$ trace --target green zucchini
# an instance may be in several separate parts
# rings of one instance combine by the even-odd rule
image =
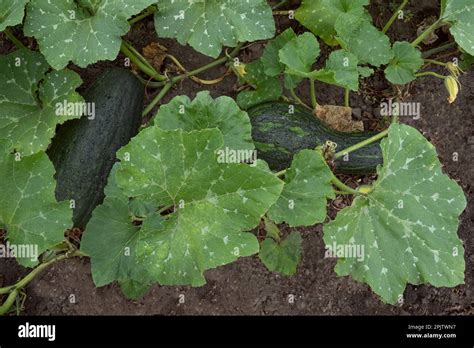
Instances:
[[[261,104],[248,110],[249,115],[252,125],[252,135],[259,158],[265,160],[272,170],[279,171],[289,167],[294,155],[303,149],[312,149],[320,145],[324,145],[328,140],[337,144],[337,151],[343,150],[368,138],[374,136],[375,132],[368,132],[346,133],[335,131],[319,120],[309,111],[303,107],[295,106],[285,103],[273,102]],[[335,169],[337,173],[352,174],[368,174],[376,172],[376,166],[382,163],[382,157],[380,142],[375,142],[349,154],[347,158],[341,158],[335,161]]]
[[[104,198],[104,188],[113,165],[116,161],[116,152],[138,133],[142,119],[141,115],[143,106],[144,88],[138,79],[129,71],[121,68],[113,68],[108,70],[99,77],[86,93],[84,97],[87,103],[95,103],[95,118],[85,117],[67,122],[59,128],[50,148],[47,152],[55,167],[57,184],[56,197],[59,201],[64,200],[74,200],[74,211],[73,216],[74,226],[84,228],[89,220],[94,209],[97,205],[101,204]]]

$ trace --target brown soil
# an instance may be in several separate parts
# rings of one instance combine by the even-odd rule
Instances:
[[[434,78],[419,79],[404,95],[404,101],[421,102],[422,115],[420,120],[401,119],[422,131],[436,146],[447,173],[461,184],[468,199],[468,207],[461,217],[459,236],[464,241],[466,252],[466,284],[451,289],[428,286],[407,286],[404,306],[392,306],[383,304],[367,285],[356,282],[349,277],[337,277],[333,271],[335,260],[325,258],[321,225],[299,229],[305,242],[302,261],[295,276],[285,277],[269,273],[256,256],[239,259],[237,262],[206,272],[207,284],[201,288],[156,286],[140,301],[130,301],[125,298],[116,284],[97,289],[92,282],[89,260],[85,259],[73,259],[53,266],[28,287],[24,313],[31,315],[154,314],[323,314],[336,315],[417,314],[474,314],[474,240],[472,236],[474,214],[473,195],[474,170],[473,161],[474,142],[473,125],[474,107],[471,102],[474,95],[474,77],[471,73],[461,77],[462,89],[457,102],[451,105],[446,102],[447,94],[442,82]],[[212,60],[194,52],[191,48],[181,46],[172,40],[158,40],[153,29],[152,22],[145,20],[129,34],[128,38],[138,50],[154,41],[159,41],[189,69],[203,65]],[[381,74],[364,82],[363,92],[351,95],[351,105],[360,109],[360,119],[371,129],[380,124],[376,109],[379,101],[392,91]],[[417,25],[429,15],[436,15],[437,9],[430,0],[413,2],[414,6],[407,8],[413,16],[408,22],[397,22],[389,32],[390,37],[409,41],[415,36]],[[173,96],[185,94],[192,97],[200,90],[209,89],[213,96],[227,95],[232,97],[236,95],[236,79],[229,75],[221,84],[205,87],[188,80],[177,86],[162,102],[166,104]],[[318,84],[318,96],[322,104],[342,104],[344,95],[341,89]],[[26,273],[12,261],[0,260],[0,273],[4,284],[10,284]],[[115,62],[99,63],[85,69],[76,69],[84,79],[83,89],[107,66],[124,64],[121,55]],[[383,24],[389,17],[388,0],[377,0],[372,7],[376,23]],[[263,47],[261,42],[249,46],[240,56],[241,60],[248,61],[260,55]],[[226,72],[223,67],[202,74],[201,78],[216,78]],[[279,28],[284,29],[291,23],[287,18],[278,18]],[[5,41],[0,47],[1,53],[6,53],[12,49]],[[302,86],[299,93],[309,101],[306,86]],[[149,88],[148,101],[157,92]],[[68,302],[71,295],[75,296],[76,304]],[[440,41],[447,40],[447,35],[440,34]],[[184,295],[185,303],[179,303],[180,295]],[[458,153],[458,161],[453,160],[453,153]],[[294,20],[292,26],[301,31]],[[294,294],[294,303],[290,303],[290,296]],[[329,215],[334,216],[334,206]]]

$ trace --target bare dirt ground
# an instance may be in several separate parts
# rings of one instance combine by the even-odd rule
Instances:
[[[401,119],[422,131],[436,146],[446,172],[461,184],[468,199],[468,207],[461,217],[459,235],[465,244],[466,274],[465,284],[451,289],[445,288],[437,289],[431,286],[408,286],[405,295],[405,303],[401,306],[384,305],[368,287],[347,277],[337,277],[333,271],[335,260],[325,258],[321,225],[300,229],[304,242],[302,261],[295,276],[285,277],[270,273],[261,263],[257,256],[239,259],[237,262],[206,272],[207,284],[201,288],[156,286],[141,301],[127,301],[116,284],[96,289],[92,281],[89,261],[85,259],[74,259],[53,266],[28,287],[24,313],[30,315],[81,315],[122,314],[132,315],[155,314],[177,315],[182,314],[211,314],[252,315],[271,314],[306,315],[365,315],[390,314],[439,315],[474,314],[474,245],[473,230],[474,208],[473,202],[474,162],[474,107],[472,103],[474,96],[474,76],[472,72],[461,77],[462,89],[456,103],[451,105],[446,102],[447,94],[442,82],[434,78],[420,79],[410,87],[403,101],[421,102],[422,112],[420,120]],[[151,20],[145,20],[134,28],[128,38],[138,50],[151,42],[159,42],[167,47],[170,53],[177,55],[188,69],[201,66],[210,61],[208,57],[201,56],[188,47],[184,48],[171,40],[162,40],[155,36]],[[381,74],[365,81],[361,93],[351,95],[351,105],[361,110],[360,117],[369,128],[377,119],[377,108],[385,93],[392,92]],[[415,38],[417,25],[430,15],[436,15],[438,10],[431,1],[417,1],[407,10],[410,18],[407,22],[397,21],[389,33],[393,40],[409,40]],[[188,80],[177,86],[162,102],[167,103],[174,96],[184,94],[193,97],[199,90],[208,89],[214,97],[222,95],[235,96],[237,84],[235,77],[229,76],[221,84],[205,87]],[[0,260],[0,276],[5,284],[10,284],[25,274],[25,270],[10,261]],[[99,63],[85,69],[76,69],[84,80],[85,89],[105,67],[124,64],[121,55],[115,62]],[[342,104],[343,90],[320,84],[317,88],[321,104]],[[378,0],[371,7],[376,23],[383,25],[390,15],[389,0]],[[264,43],[250,45],[239,57],[242,61],[247,61],[260,56]],[[283,30],[290,25],[301,32],[295,21],[279,18],[279,30]],[[226,72],[222,66],[203,74],[203,78],[215,78]],[[0,47],[1,53],[6,53],[12,49],[5,41]],[[340,210],[340,204],[332,204],[329,215],[334,217],[335,205]],[[152,89],[148,89],[148,101],[157,92]],[[309,99],[304,85],[299,93]],[[69,303],[70,295],[75,295],[76,303]],[[447,35],[440,34],[440,41],[447,40]],[[179,303],[180,295],[184,295],[184,303]],[[453,159],[456,152],[459,160]],[[294,302],[288,301],[294,295]]]

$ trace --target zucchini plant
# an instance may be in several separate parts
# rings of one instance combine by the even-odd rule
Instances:
[[[0,29],[18,49],[0,57],[0,223],[8,246],[34,245],[35,256],[15,255],[19,264],[34,269],[17,283],[0,288],[0,295],[5,295],[0,314],[8,314],[29,282],[51,264],[73,257],[90,257],[93,280],[98,287],[117,281],[127,298],[142,298],[153,284],[203,286],[206,282],[205,271],[257,253],[267,269],[289,276],[295,273],[301,258],[303,240],[295,228],[284,238],[277,225],[285,223],[291,228],[323,223],[324,241],[329,252],[338,257],[335,272],[365,283],[387,304],[402,303],[406,284],[431,284],[437,287],[454,287],[464,282],[465,265],[463,244],[457,235],[460,215],[467,205],[461,186],[444,174],[434,146],[415,128],[400,123],[395,114],[389,127],[380,132],[337,132],[312,115],[318,107],[317,83],[333,85],[345,90],[345,106],[349,108],[349,92],[360,90],[360,78],[368,78],[379,69],[393,85],[403,85],[428,75],[444,79],[452,103],[459,92],[459,65],[430,59],[434,51],[421,52],[420,43],[432,32],[446,25],[463,55],[464,70],[474,56],[474,5],[468,0],[441,0],[439,19],[411,42],[392,42],[387,33],[409,1],[404,0],[382,30],[375,26],[368,11],[369,0],[303,0],[297,9],[281,11],[286,0],[275,5],[264,0],[181,1],[171,0],[68,0],[52,2],[47,0],[5,0],[0,3]],[[173,38],[216,60],[190,72],[172,55],[165,56],[182,72],[159,71],[124,38],[131,26],[152,15],[158,38]],[[229,97],[212,98],[208,91],[200,91],[193,100],[183,94],[160,106],[161,99],[178,83],[188,78],[201,83],[217,83],[200,79],[196,75],[223,64],[237,76],[242,88],[235,100]],[[83,68],[102,60],[115,60],[120,52],[132,62],[136,76],[122,69],[105,72],[83,97],[76,90],[83,81],[70,67],[74,64]],[[243,64],[238,57],[246,42],[268,40],[261,58]],[[274,17],[283,13],[295,18],[307,31],[298,35],[291,27],[276,35]],[[327,203],[338,195],[352,195],[354,201],[328,222]],[[371,184],[353,188],[342,182],[336,173],[377,175]],[[161,89],[147,106],[143,105],[144,85]],[[297,93],[303,83],[309,83],[310,103]],[[321,65],[321,44],[335,48]],[[446,67],[446,76],[424,69],[432,64]],[[73,227],[81,228],[82,240],[72,240],[69,233]],[[267,233],[260,241],[252,230],[260,225]],[[359,258],[342,251],[361,247]],[[86,113],[88,103],[94,107],[94,116]],[[21,29],[28,40],[16,38]],[[454,45],[450,43],[434,53]],[[149,114],[159,105],[155,115]]]

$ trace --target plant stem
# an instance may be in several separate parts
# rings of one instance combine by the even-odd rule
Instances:
[[[434,72],[428,71],[429,72],[424,72],[416,74],[414,75],[417,77],[432,76],[445,80],[446,78],[447,77]]]
[[[223,64],[227,62],[232,58],[236,56],[244,44],[241,43],[227,56],[221,58],[201,67],[186,73],[174,77],[164,84],[164,86],[159,93],[145,109],[142,114],[143,117],[147,115],[156,105],[167,93],[171,88],[175,84],[187,78],[198,74],[219,65]],[[152,117],[150,121],[153,119]]]
[[[281,1],[276,5],[272,7],[272,10],[276,10],[284,6],[289,1],[287,0],[283,0]]]
[[[350,107],[350,89],[346,88],[345,89],[345,94],[344,99],[345,105],[346,107]]]
[[[146,116],[156,105],[168,92],[172,87],[175,84],[171,81],[167,82],[158,94],[150,103],[145,109],[142,114],[142,117]]]
[[[205,85],[212,85],[220,83],[225,77],[227,73],[216,79],[209,80],[201,79],[195,76],[190,76],[191,79],[195,82]],[[167,58],[171,59],[176,66],[184,73],[188,73],[188,71],[181,63],[177,58],[172,55],[167,54]]]
[[[368,145],[381,139],[385,137],[388,133],[388,129],[386,129],[376,135],[356,144],[345,149],[335,154],[333,157],[337,159],[342,157],[349,153],[350,153]]]
[[[361,194],[361,193],[354,189],[353,189],[345,184],[341,181],[333,174],[332,173],[331,180],[332,184],[342,191],[346,193],[358,195]]]
[[[457,46],[456,42],[450,42],[450,43],[440,46],[424,52],[422,53],[423,58],[428,58],[438,53],[445,51],[449,49]]]
[[[10,308],[13,304],[17,296],[19,291],[26,286],[38,275],[47,268],[53,264],[59,261],[72,257],[79,256],[83,256],[84,254],[77,250],[75,251],[62,254],[47,262],[41,264],[19,281],[15,284],[7,287],[0,288],[0,294],[5,294],[9,293],[9,295],[4,303],[0,308],[0,315],[3,315],[8,312]]]
[[[0,316],[6,315],[15,301],[19,293],[17,289],[15,289],[9,293],[9,295],[6,300],[0,307]]]
[[[303,102],[299,96],[296,93],[294,89],[289,89],[291,95],[294,100],[295,101],[299,104],[311,110],[311,108]]]
[[[399,15],[400,12],[406,7],[409,2],[409,0],[404,0],[397,10],[394,12],[392,16],[386,24],[383,29],[382,32],[385,33],[388,31]]]
[[[317,105],[317,101],[315,89],[315,81],[314,79],[310,79],[310,89],[311,101],[313,109],[316,109]]]
[[[425,62],[429,64],[439,65],[442,66],[446,67],[447,65],[447,63],[440,62],[435,60],[429,59],[424,59]]]
[[[155,69],[148,60],[139,53],[130,43],[125,40],[122,40],[123,45],[137,58],[151,70],[157,73]]]
[[[415,47],[423,41],[430,33],[439,28],[442,23],[442,19],[439,19],[429,27],[416,39],[410,44],[414,47]]]
[[[166,80],[166,77],[158,73],[155,69],[151,67],[147,61],[145,64],[143,56],[142,58],[141,58],[132,52],[125,42],[126,41],[123,41],[120,49],[122,53],[128,57],[142,72],[151,77],[159,81],[163,81]]]
[[[291,13],[295,11],[291,10],[280,10],[278,11],[273,11],[273,15],[280,15],[287,16],[291,14]]]
[[[4,31],[5,34],[8,39],[13,42],[14,45],[19,49],[27,49],[27,48],[21,41],[17,39],[11,31],[10,28],[6,27]]]
[[[287,170],[286,168],[285,170],[283,170],[274,174],[278,177],[282,177],[286,174]]]
[[[129,20],[129,24],[132,25],[138,22],[152,14],[153,14],[159,10],[155,7],[157,6],[149,6],[144,12],[137,16]]]

